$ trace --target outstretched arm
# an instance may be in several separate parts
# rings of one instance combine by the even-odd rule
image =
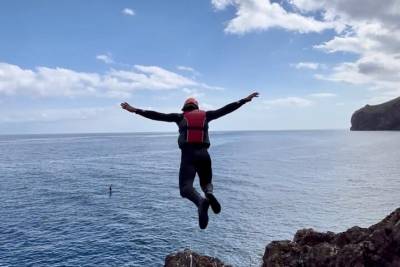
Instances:
[[[225,115],[234,111],[240,107],[244,104],[251,101],[254,97],[258,97],[260,93],[256,92],[240,100],[229,104],[219,109],[215,110],[208,111],[206,112],[207,120],[210,121],[221,117]]]
[[[178,122],[180,117],[180,114],[176,113],[169,113],[167,114],[154,111],[146,110],[139,109],[132,106],[125,102],[121,103],[121,107],[129,112],[134,113],[135,113],[149,119],[160,121],[171,122]]]

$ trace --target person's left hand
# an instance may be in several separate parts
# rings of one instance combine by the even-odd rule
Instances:
[[[254,97],[258,97],[259,95],[259,93],[257,92],[255,92],[251,94],[245,98],[247,101],[251,101]]]

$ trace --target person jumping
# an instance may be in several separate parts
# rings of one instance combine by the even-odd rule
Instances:
[[[258,97],[259,93],[255,92],[240,100],[229,104],[217,110],[204,111],[199,109],[199,105],[197,100],[193,98],[188,98],[184,103],[182,109],[183,113],[160,113],[155,111],[145,110],[133,107],[126,102],[120,104],[122,108],[132,113],[135,113],[149,119],[168,122],[175,122],[179,128],[178,144],[181,151],[181,161],[179,175],[179,183],[180,193],[183,198],[187,198],[197,206],[199,219],[199,227],[204,230],[208,224],[208,209],[210,205],[214,213],[218,214],[221,210],[221,206],[213,193],[212,176],[211,159],[208,150],[210,143],[208,130],[210,122],[236,110],[244,104],[251,101],[254,97]],[[205,195],[204,198],[193,186],[196,173],[198,174],[201,188]]]

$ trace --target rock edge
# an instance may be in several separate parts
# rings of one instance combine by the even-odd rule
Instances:
[[[367,228],[363,228],[355,226],[344,232],[339,233],[327,232],[318,232],[313,229],[304,229],[297,231],[292,241],[288,240],[278,241],[273,241],[266,246],[262,262],[262,267],[340,267],[400,267],[400,208],[398,208],[380,222]],[[165,259],[165,267],[226,267],[231,266],[224,263],[216,258],[199,254],[187,249],[186,250],[170,254]]]

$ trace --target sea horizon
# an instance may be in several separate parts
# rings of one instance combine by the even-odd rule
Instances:
[[[41,135],[87,135],[92,134],[96,135],[97,134],[101,135],[106,134],[155,134],[153,133],[162,134],[171,134],[175,133],[178,134],[178,129],[175,131],[138,131],[128,132],[120,131],[112,132],[114,131],[104,132],[57,132],[53,133],[51,132],[45,133],[47,132],[39,133],[0,133],[0,136],[18,136]],[[236,132],[240,133],[241,132],[296,132],[319,131],[339,131],[360,132],[358,131],[351,131],[350,128],[346,129],[347,128],[317,128],[313,129],[312,128],[308,129],[279,129],[257,130],[209,130],[209,133],[225,133],[232,132],[232,133]],[[375,132],[373,131],[362,131],[365,132]],[[387,132],[395,132],[397,131],[385,131]]]

